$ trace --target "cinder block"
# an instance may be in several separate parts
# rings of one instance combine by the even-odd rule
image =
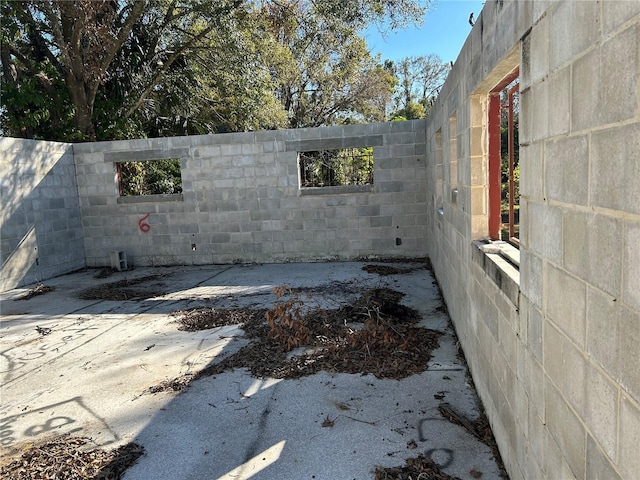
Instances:
[[[640,188],[636,188],[640,177],[640,164],[637,160],[640,156],[640,121],[632,124],[592,133],[592,151],[590,183],[589,184],[591,201],[594,205],[630,213],[640,214]]]
[[[545,404],[546,424],[549,432],[559,448],[563,458],[554,468],[548,464],[553,470],[546,472],[550,478],[561,478],[557,475],[559,466],[565,460],[575,478],[584,478],[585,474],[586,442],[586,433],[582,424],[553,385],[546,383],[545,388]]]
[[[640,222],[631,223],[627,222],[625,230],[622,267],[623,279],[623,301],[640,312]]]
[[[567,67],[550,76],[547,80],[547,86],[549,94],[548,119],[548,136],[554,136],[569,133],[570,122],[571,74],[571,69]]]
[[[380,193],[384,193],[401,192],[405,190],[405,186],[404,182],[398,181],[390,181],[388,182],[382,182],[377,184],[379,189]]]
[[[639,67],[640,33],[640,24],[636,24],[602,44],[601,71],[601,102],[602,109],[599,116],[600,124],[624,121],[637,115]],[[628,92],[628,96],[620,102],[619,92]]]
[[[554,262],[558,265],[562,265],[563,259],[563,209],[547,204],[544,214],[544,227],[543,229],[546,234],[543,239],[545,257],[550,261]],[[531,230],[528,237],[531,238]]]
[[[573,67],[572,85],[572,129],[575,131],[627,120],[636,115],[638,98],[638,43],[637,39],[640,34],[640,27],[635,26],[610,39],[599,49],[595,49],[576,61]],[[624,101],[619,101],[619,94],[622,90],[630,93]]]
[[[622,236],[623,228],[620,220],[603,215],[571,211],[567,211],[564,215],[562,232],[563,236],[563,244],[564,264],[567,270],[591,284],[614,296],[620,296],[621,266]]]
[[[541,312],[531,304],[528,309],[527,335],[528,347],[538,362],[542,363],[543,359],[543,320]]]
[[[548,264],[544,277],[545,288],[544,311],[578,346],[584,347],[585,343],[586,313],[586,285],[566,272]]]
[[[604,35],[609,34],[640,13],[640,3],[634,0],[620,0],[616,1],[606,2],[603,6],[602,13],[603,23],[602,28]]]
[[[552,70],[566,62],[574,56],[586,49],[598,39],[600,34],[600,3],[592,0],[579,2],[569,1],[556,3],[550,12],[550,17],[549,39],[551,48],[549,53],[550,59],[550,66]]]
[[[563,138],[555,141],[545,142],[545,180],[546,198],[586,206],[588,202],[589,168],[588,141],[586,136],[576,136]]]
[[[375,166],[376,170],[375,175],[376,181],[379,181],[378,174],[378,170],[394,170],[400,168],[402,165],[402,159],[393,157],[389,158],[383,157],[376,161]]]
[[[548,322],[545,322],[543,331],[544,371],[557,388],[562,389],[564,378],[564,372],[562,348],[563,348],[563,334],[553,325]]]
[[[586,407],[584,415],[585,421],[600,446],[610,459],[615,459],[617,450],[617,430],[618,408],[618,388],[612,383],[611,379],[601,373],[598,368],[591,364],[587,366],[586,385]],[[568,373],[573,371],[569,368],[567,368]]]
[[[621,478],[612,465],[611,460],[597,445],[591,435],[587,435],[587,456],[586,460],[587,480],[607,479],[614,480],[621,480]]]
[[[115,250],[110,252],[111,268],[118,271],[127,270],[129,269],[129,265],[127,261],[127,254],[124,252]]]
[[[372,228],[373,227],[388,227],[392,226],[392,217],[387,215],[388,216],[376,216],[372,217],[370,223]]]
[[[583,351],[580,350],[570,341],[566,337],[562,336],[563,379],[561,389],[570,406],[574,409],[579,417],[584,418],[585,414],[587,375],[588,367],[586,358]]]
[[[533,84],[538,82],[548,74],[549,70],[550,48],[550,35],[549,31],[550,17],[546,16],[533,26],[529,35],[523,41],[522,50],[522,58],[521,85],[523,89]]]
[[[224,156],[238,156],[242,155],[242,146],[241,144],[237,144],[233,143],[235,144],[224,144],[220,146],[221,150],[221,155]]]
[[[520,289],[523,295],[527,297],[532,304],[539,308],[542,308],[543,300],[543,263],[541,257],[534,255],[530,252],[522,250],[520,258]]]
[[[619,361],[618,365],[619,371],[616,377],[624,389],[631,393],[636,399],[640,399],[640,368],[634,368],[638,366],[638,345],[640,345],[640,315],[637,313],[621,305],[619,312],[618,323],[619,321],[618,342],[617,348],[619,353]]]
[[[620,406],[620,422],[619,445],[618,465],[623,478],[631,479],[637,476],[640,469],[640,455],[638,455],[638,445],[640,445],[640,410],[637,401],[632,400],[628,395],[622,395]]]
[[[617,375],[619,367],[618,340],[619,336],[619,323],[618,319],[620,314],[619,305],[614,298],[594,288],[589,288],[587,309],[588,313],[587,322],[587,329],[589,333],[587,340],[587,351],[590,357],[596,361],[601,367],[611,375]]]
[[[255,155],[263,153],[263,151],[262,144],[258,143],[242,143],[241,148],[241,153],[244,155]]]
[[[370,205],[366,206],[363,206],[357,207],[357,216],[379,216],[380,214],[380,206],[378,205]]]

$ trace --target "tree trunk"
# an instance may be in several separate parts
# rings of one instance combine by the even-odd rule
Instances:
[[[88,96],[86,91],[84,82],[77,79],[73,72],[67,71],[65,75],[65,81],[74,105],[75,111],[75,122],[76,126],[82,134],[85,141],[95,141],[95,127],[93,121],[93,108],[94,98]]]

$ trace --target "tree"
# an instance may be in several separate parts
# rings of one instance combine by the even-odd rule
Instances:
[[[186,39],[181,37],[199,35],[200,23],[194,19],[188,22],[189,28],[163,39],[154,39],[160,26],[156,20],[139,25],[132,33],[131,42],[125,45],[117,67],[122,74],[114,86],[117,90],[122,85],[127,85],[127,98],[121,102],[128,107],[123,117],[138,121],[147,136],[159,136],[237,131],[266,128],[277,128],[286,125],[286,116],[273,97],[274,85],[268,70],[264,67],[264,58],[268,57],[268,41],[258,27],[254,15],[238,10],[220,25],[187,49],[168,66],[164,58],[176,49],[171,45],[184,43]],[[153,82],[155,88],[149,89],[145,81],[147,72],[153,70],[155,62],[160,62],[165,69]],[[151,55],[149,38],[154,38],[152,44],[163,43],[168,53],[156,50],[156,55]]]
[[[392,114],[391,121],[403,121],[424,118],[426,115],[424,106],[420,103],[416,103],[413,101],[409,101],[404,108],[396,111]]]
[[[144,1],[120,4],[116,2],[81,0],[71,2],[59,1],[46,1],[2,2],[3,18],[8,13],[13,13],[13,40],[19,40],[24,33],[28,42],[11,42],[12,38],[3,34],[3,66],[3,79],[17,82],[20,75],[37,70],[36,62],[45,62],[52,67],[65,84],[73,105],[76,126],[85,139],[94,140],[93,110],[96,94],[114,57],[126,39],[131,29],[143,12],[146,5]]]
[[[243,4],[242,0],[231,0],[212,2],[199,1],[185,2],[162,0],[151,2],[144,0],[115,1],[111,0],[54,0],[10,2],[5,0],[2,4],[3,18],[13,18],[8,31],[3,24],[3,43],[2,47],[3,81],[16,83],[29,72],[38,71],[38,63],[47,62],[64,84],[71,100],[76,127],[85,140],[96,140],[94,109],[99,88],[112,77],[121,79],[128,76],[129,83],[139,82],[134,99],[125,91],[121,92],[120,100],[126,103],[119,109],[126,119],[131,117],[145,102],[176,61],[183,59],[186,52],[199,46],[199,42],[215,29],[224,25],[226,20]],[[122,61],[126,52],[132,53],[137,48],[134,58],[130,58],[125,66]],[[118,55],[121,62],[113,62]]]
[[[312,45],[306,51],[299,42],[292,51],[307,52],[313,50],[316,58],[335,70],[336,76],[318,68],[316,78],[342,91],[342,96],[333,96],[341,105],[334,113],[326,100],[332,96],[306,91],[298,97],[299,110],[307,112],[294,124],[304,124],[314,114],[337,120],[348,104],[372,92],[386,81],[374,62],[363,60],[363,46],[354,33],[369,23],[389,18],[392,26],[419,21],[426,8],[422,0],[327,0],[312,2],[301,0],[55,0],[0,0],[3,21],[1,54],[4,109],[0,113],[3,128],[8,134],[53,139],[78,139],[89,140],[135,136],[278,127],[283,123],[282,111],[273,98],[274,82],[281,86],[293,66],[285,48],[277,48],[259,13],[289,4],[298,11],[314,12],[311,18],[296,17],[298,31],[291,38],[306,41],[330,34],[324,49]],[[342,48],[335,40],[347,39],[346,54],[333,56],[328,48]],[[372,108],[370,103],[356,108],[363,111]],[[313,64],[305,62],[297,66],[312,68]],[[283,58],[270,58],[271,54],[283,54]]]
[[[276,95],[287,113],[289,126],[293,128],[333,124],[339,122],[384,120],[385,108],[391,94],[394,79],[380,66],[380,61],[369,54],[365,41],[348,21],[334,16],[328,17],[323,14],[326,5],[321,2],[322,6],[302,1],[287,0],[277,3],[264,5],[261,13],[266,31],[272,36],[274,43],[274,53],[271,67],[277,86]]]
[[[398,79],[398,87],[395,98],[395,107],[391,117],[403,117],[407,119],[422,118],[428,113],[432,100],[436,97],[450,70],[450,66],[442,61],[440,57],[434,54],[424,56],[406,57],[397,62],[389,62],[386,67],[391,70]]]

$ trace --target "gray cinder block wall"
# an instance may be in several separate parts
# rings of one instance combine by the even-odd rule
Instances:
[[[429,215],[427,244],[433,265],[511,478],[636,479],[640,471],[640,118],[640,1],[516,1],[488,0],[472,31],[427,121]],[[477,241],[488,237],[487,109],[489,91],[519,65],[520,85],[520,212],[521,238],[519,270],[500,257],[481,250]],[[450,135],[456,147],[450,152]]]
[[[2,164],[2,287],[52,276],[85,265],[108,265],[110,250],[124,250],[138,264],[349,259],[359,256],[407,256],[429,254],[511,479],[636,478],[640,467],[640,115],[639,71],[640,1],[524,1],[488,0],[426,121],[304,130],[74,145],[78,196],[75,192],[70,145],[1,139]],[[519,269],[477,244],[488,236],[487,173],[487,93],[517,66],[520,70],[521,239]],[[375,186],[364,191],[307,193],[298,189],[297,156],[298,150],[352,146],[374,146],[376,159]],[[184,194],[157,198],[117,199],[116,161],[181,157]],[[35,269],[35,257],[50,269]]]
[[[424,119],[416,121],[321,128],[107,142],[74,145],[74,149],[88,267],[109,265],[109,254],[113,249],[126,252],[128,260],[138,265],[207,264],[241,262],[270,262],[348,259],[371,256],[408,257],[425,255],[426,216]],[[373,146],[374,158],[374,186],[299,189],[298,152],[315,150]],[[118,197],[116,162],[152,159],[181,158],[183,189],[182,195],[138,197]]]
[[[0,138],[0,235],[1,251],[0,292],[17,286],[40,281],[84,267],[85,263],[84,247],[76,182],[74,161],[71,144],[7,138]]]

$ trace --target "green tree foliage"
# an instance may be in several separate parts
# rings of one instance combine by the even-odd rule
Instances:
[[[364,147],[360,148],[353,148],[304,152],[300,153],[301,184],[306,187],[344,186],[351,185],[364,185],[373,183],[374,160],[372,147]]]
[[[93,118],[95,100],[99,87],[108,75],[108,70],[114,57],[126,39],[133,25],[142,15],[146,2],[127,2],[78,0],[72,2],[59,0],[45,1],[28,0],[12,2],[4,0],[1,4],[3,18],[11,18],[7,25],[2,24],[2,51],[3,83],[11,83],[19,92],[21,82],[27,75],[36,73],[46,77],[46,82],[56,85],[59,81],[64,84],[70,99],[75,127],[85,139],[95,140],[95,128]],[[15,114],[16,105],[11,104],[6,107],[7,112]],[[52,110],[50,118],[60,113]],[[39,64],[46,68],[38,69]]]
[[[430,0],[325,0],[319,3],[305,0],[57,0],[0,0],[3,108],[0,112],[1,129],[8,135],[59,140],[87,140],[198,133],[323,124],[340,121],[380,118],[380,105],[385,104],[390,76],[368,56],[364,42],[355,33],[372,22],[388,21],[392,28],[420,20]]]
[[[193,106],[207,87],[207,78],[221,71],[232,71],[231,61],[239,64],[244,45],[236,31],[247,31],[243,22],[247,14],[242,0],[221,0],[214,2],[199,0],[184,1],[174,0],[131,0],[116,2],[109,0],[26,0],[18,2],[1,0],[3,18],[12,18],[11,22],[2,22],[2,83],[13,83],[16,88],[44,62],[51,67],[43,72],[50,73],[49,82],[64,84],[67,92],[75,128],[85,140],[139,136],[149,133],[165,132],[168,126],[179,125],[183,133],[198,129],[207,120],[192,114],[200,108]],[[11,120],[18,118],[18,106],[10,103],[3,118],[3,129],[14,135],[22,132],[12,127]],[[34,136],[45,137],[45,133],[35,132]],[[235,77],[236,84],[242,85],[241,79]],[[257,78],[246,74],[245,78]]]
[[[321,1],[317,4],[293,0],[284,0],[277,3],[265,4],[260,15],[264,20],[264,27],[273,40],[274,61],[269,65],[277,85],[276,95],[288,117],[288,123],[291,128],[326,125],[344,122],[371,121],[384,120],[386,105],[390,98],[394,80],[391,75],[380,66],[380,62],[369,54],[365,40],[357,32],[350,22],[341,17],[323,15],[328,5]]]
[[[391,119],[393,121],[402,121],[418,119],[426,117],[425,108],[423,104],[411,101],[402,108],[394,112]]]
[[[384,67],[398,78],[398,84],[395,92],[393,112],[390,118],[400,118],[408,120],[422,118],[428,114],[432,102],[436,97],[449,72],[450,68],[439,56],[432,54],[431,55],[406,57],[397,62],[388,61]]]
[[[182,193],[182,187],[180,165],[180,159],[168,159],[143,162],[124,162],[118,164],[120,183],[121,195],[125,196]]]

